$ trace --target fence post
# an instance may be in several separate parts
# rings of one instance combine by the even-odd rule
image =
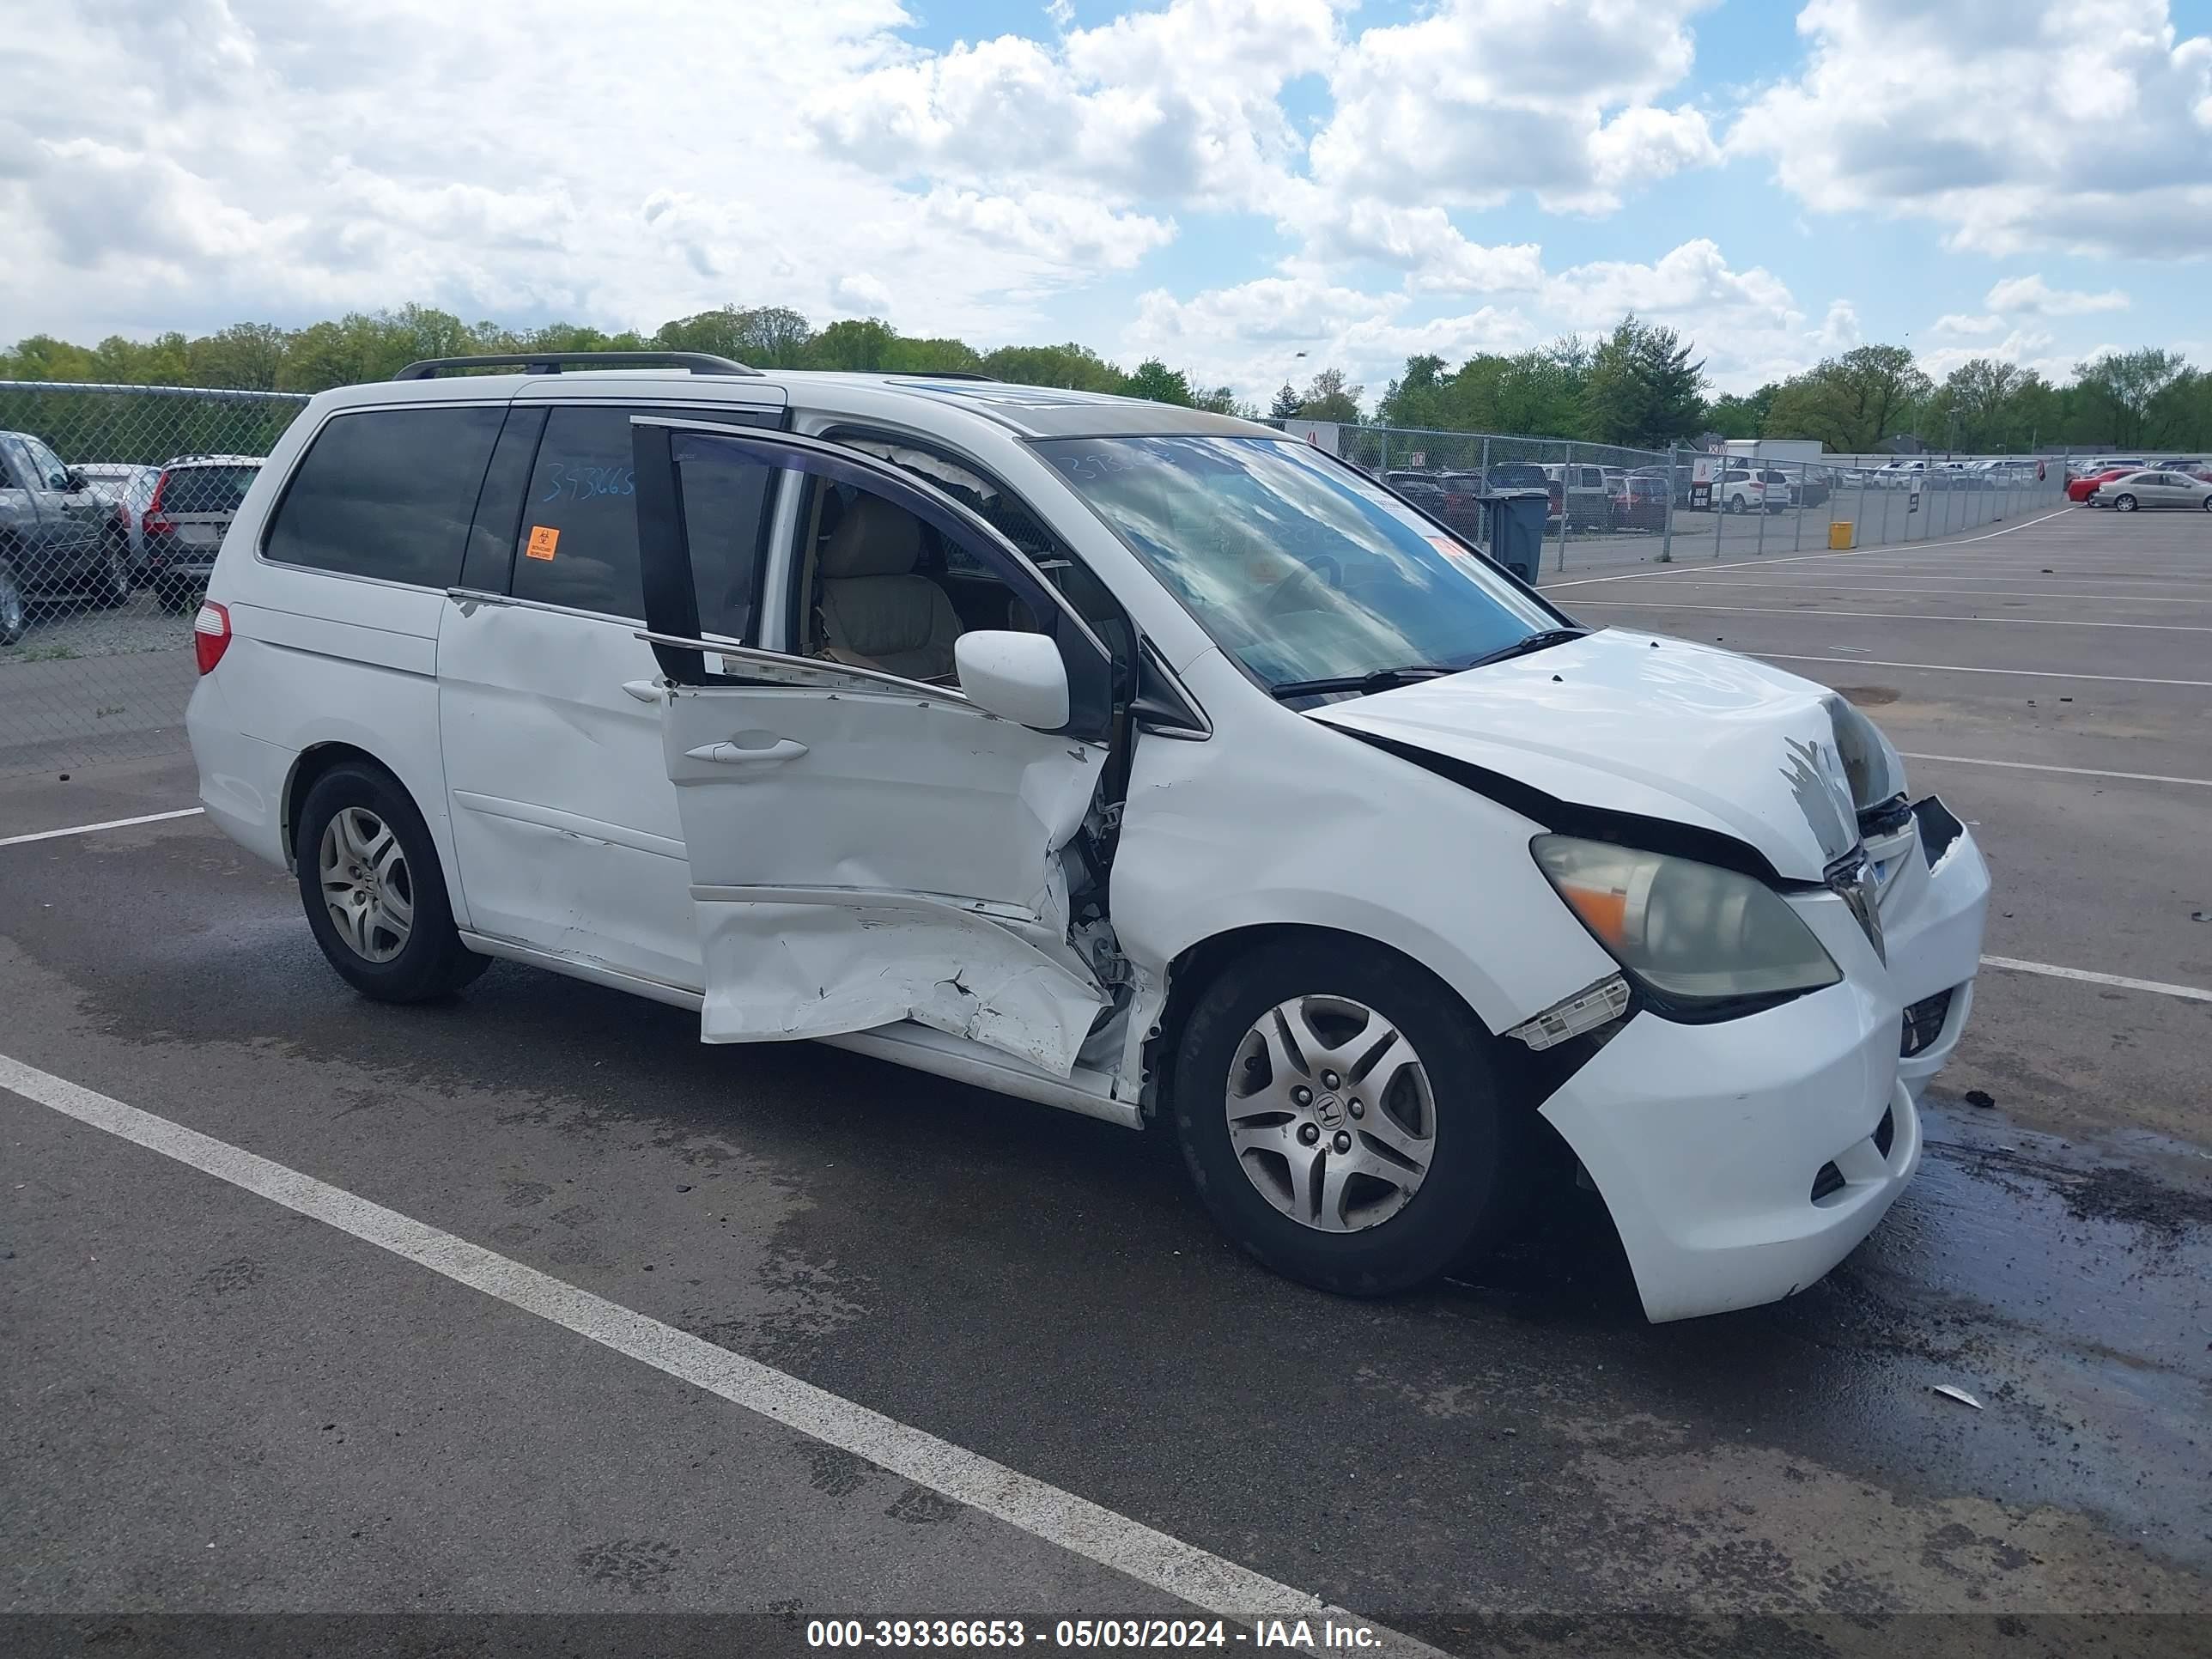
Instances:
[[[1808,465],[1801,464],[1797,497],[1794,512],[1795,521],[1793,540],[1793,552],[1802,551],[1802,538],[1803,517],[1806,504],[1802,499],[1810,482],[1810,469]]]
[[[1768,488],[1764,480],[1765,467],[1759,465],[1754,453],[1751,471],[1758,476],[1760,485],[1760,494],[1758,503],[1758,515],[1757,537],[1754,553],[1754,559],[1763,557],[1765,526],[1770,515],[1766,499]]]
[[[1668,453],[1665,511],[1662,521],[1662,549],[1658,562],[1672,562],[1673,515],[1675,509],[1676,487],[1677,446],[1670,445]]]
[[[1377,429],[1380,444],[1379,461],[1377,470],[1378,475],[1386,479],[1389,470],[1388,454],[1389,428],[1378,426]]]
[[[1726,515],[1723,510],[1722,482],[1726,470],[1724,456],[1711,462],[1713,477],[1709,492],[1708,501],[1715,523],[1713,558],[1717,562],[1722,559],[1722,533]]]
[[[1489,493],[1491,486],[1488,476],[1490,469],[1490,437],[1486,434],[1482,437],[1480,471],[1482,477],[1484,493]]]
[[[1572,476],[1572,446],[1571,442],[1565,445],[1565,459],[1562,464],[1559,526],[1559,568],[1564,572]]]
[[[1864,545],[1867,526],[1865,520],[1866,495],[1868,486],[1868,472],[1863,465],[1863,457],[1859,457],[1862,464],[1858,469],[1861,479],[1857,508],[1854,522],[1854,545]]]

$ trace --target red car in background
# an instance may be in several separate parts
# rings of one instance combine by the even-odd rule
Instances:
[[[1615,530],[1665,531],[1670,504],[1668,482],[1663,477],[1631,475],[1615,482],[1611,501],[1612,525]]]
[[[2114,480],[2140,469],[2130,467],[2122,467],[2071,479],[2066,486],[2068,498],[2075,503],[2086,503],[2093,491],[2102,483]]]

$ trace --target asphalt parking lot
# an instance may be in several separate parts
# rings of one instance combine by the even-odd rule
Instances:
[[[2212,517],[2068,511],[1930,545],[1564,574],[1547,591],[1588,623],[1720,641],[1849,690],[1980,838],[1996,891],[1972,1026],[1936,1092],[1923,1174],[1868,1244],[1823,1282],[1770,1309],[1649,1328],[1602,1222],[1564,1204],[1504,1256],[1423,1292],[1376,1304],[1334,1300],[1267,1275],[1214,1234],[1164,1143],[815,1046],[702,1048],[685,1013],[504,963],[450,1005],[399,1011],[355,999],[317,956],[291,884],[191,815],[34,840],[45,832],[190,808],[196,790],[181,756],[0,781],[0,1145],[4,1145],[0,1581],[22,1650],[112,1651],[183,1637],[149,1614],[421,1615],[410,1637],[368,1621],[380,1651],[453,1650],[435,1614],[730,1614],[732,1626],[663,1624],[642,1651],[800,1647],[810,1619],[1124,1618],[1340,1608],[1383,1628],[1382,1651],[1896,1652],[1899,1642],[2004,1655],[2075,1651],[2091,1634],[2110,1652],[2199,1652],[2212,1599]]]

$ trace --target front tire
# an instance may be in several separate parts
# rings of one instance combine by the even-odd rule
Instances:
[[[1420,1284],[1510,1225],[1526,1182],[1528,1116],[1507,1099],[1484,1031],[1451,990],[1419,967],[1366,940],[1302,941],[1263,946],[1230,964],[1203,990],[1185,1024],[1173,1063],[1170,1096],[1176,1133],[1201,1200],[1226,1234],[1262,1263],[1286,1276],[1337,1294],[1377,1297]]]
[[[2137,510],[2138,504],[2136,497],[2130,494],[2122,494],[2114,499],[2114,510],[2124,513],[2130,513]]]
[[[94,604],[104,608],[112,608],[128,603],[133,591],[127,538],[113,532],[102,536],[99,561],[94,571],[90,591]]]
[[[453,993],[474,980],[489,966],[489,958],[467,951],[453,922],[436,850],[414,802],[390,775],[368,764],[346,762],[315,780],[301,805],[295,832],[294,864],[303,904],[319,945],[334,969],[362,995],[380,1001],[412,1003]]]

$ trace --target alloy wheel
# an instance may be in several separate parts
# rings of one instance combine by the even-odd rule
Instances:
[[[1349,998],[1308,994],[1278,1004],[1252,1025],[1237,1048],[1224,1089],[1230,1142],[1248,1179],[1275,1210],[1316,1231],[1346,1234],[1375,1226],[1399,1212],[1419,1189],[1434,1157],[1437,1116],[1428,1073],[1410,1041],[1368,1006]]]
[[[404,950],[411,932],[414,913],[413,884],[399,842],[390,826],[368,808],[355,806],[343,808],[327,823],[320,840],[318,861],[322,899],[339,937],[362,959],[373,963],[390,962]]]

